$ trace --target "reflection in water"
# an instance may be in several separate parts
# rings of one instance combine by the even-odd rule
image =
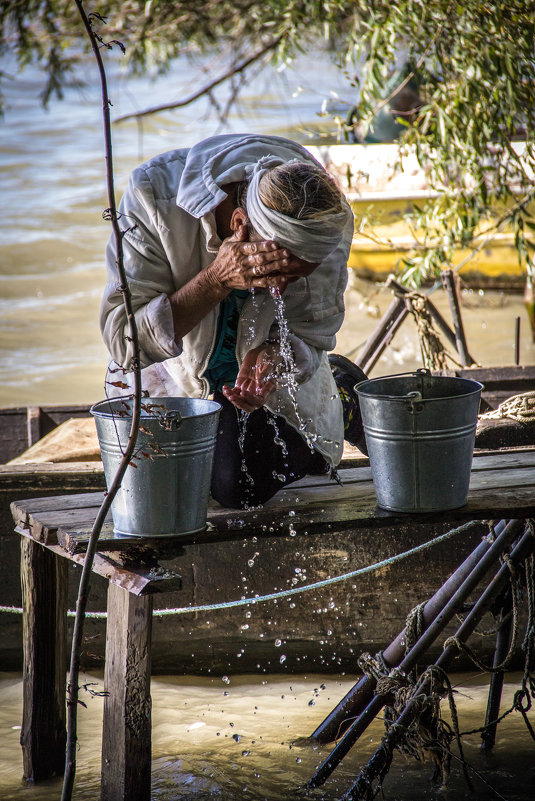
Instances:
[[[384,727],[377,721],[323,787],[307,793],[302,787],[328,753],[328,748],[295,747],[292,741],[311,732],[352,685],[352,679],[321,675],[290,676],[231,676],[229,684],[216,678],[181,677],[154,677],[152,686],[153,706],[153,799],[160,801],[209,801],[287,801],[302,798],[338,801],[379,742]],[[423,801],[430,798],[442,798],[446,801],[504,798],[508,801],[529,801],[535,777],[534,745],[519,714],[512,714],[500,726],[495,748],[490,754],[480,752],[477,734],[462,738],[467,759],[489,784],[474,775],[475,794],[468,793],[459,764],[454,759],[450,784],[446,792],[440,792],[430,783],[431,766],[408,761],[398,754],[383,787],[387,801]],[[22,687],[19,675],[3,674],[0,680],[0,729],[3,747],[0,753],[0,796],[3,801],[57,801],[62,781],[56,780],[34,787],[21,782],[22,762],[19,743]],[[102,698],[85,698],[88,709],[80,709],[78,772],[74,801],[95,801],[99,795],[100,737]],[[482,725],[488,691],[482,676],[454,675],[462,731]],[[510,704],[521,675],[510,675],[504,691],[504,704]],[[81,679],[101,683],[101,676]]]

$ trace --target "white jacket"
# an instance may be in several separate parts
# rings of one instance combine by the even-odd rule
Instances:
[[[309,152],[294,142],[279,137],[259,135],[225,135],[208,138],[190,149],[170,151],[152,159],[134,170],[119,208],[123,240],[124,260],[139,336],[143,387],[152,396],[208,397],[209,383],[203,376],[215,343],[218,309],[214,308],[182,341],[175,341],[169,296],[212,262],[221,243],[216,233],[214,210],[226,196],[220,186],[246,178],[246,169],[264,155],[276,155],[283,164],[293,158],[318,164]],[[347,281],[347,260],[353,232],[353,218],[348,205],[348,222],[341,244],[310,276],[289,284],[282,295],[298,369],[297,411],[285,387],[271,393],[265,406],[283,416],[298,430],[304,423],[313,444],[334,466],[342,459],[343,425],[341,405],[327,358],[344,317],[344,292]],[[131,366],[132,350],[116,265],[115,243],[113,236],[107,248],[108,281],[101,307],[101,332],[113,360],[127,369]],[[258,290],[246,300],[240,316],[236,352],[239,363],[250,349],[276,334],[274,301],[267,290]]]

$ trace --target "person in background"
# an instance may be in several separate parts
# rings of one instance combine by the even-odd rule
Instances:
[[[190,148],[170,151],[150,160],[133,171],[119,209],[125,265],[139,336],[143,391],[151,397],[165,396],[212,397],[222,405],[214,459],[211,495],[226,507],[247,508],[265,503],[282,487],[306,475],[329,473],[341,460],[344,438],[365,452],[365,443],[354,385],[366,376],[347,358],[327,354],[335,348],[335,336],[343,320],[348,256],[353,233],[353,214],[341,191],[324,169],[302,146],[281,137],[247,134],[214,136]],[[112,360],[111,369],[131,370],[133,354],[116,264],[114,237],[107,248],[108,279],[101,308],[101,329]]]

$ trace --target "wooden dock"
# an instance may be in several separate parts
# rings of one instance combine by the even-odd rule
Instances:
[[[316,573],[306,575],[306,584],[318,578],[328,579],[432,539],[438,532],[468,521],[511,518],[535,517],[535,453],[534,449],[475,457],[467,506],[457,510],[419,515],[384,512],[376,507],[369,466],[341,470],[342,486],[318,477],[295,482],[260,510],[241,512],[211,507],[207,532],[166,541],[115,538],[109,521],[103,532],[93,570],[108,583],[108,626],[105,688],[102,787],[102,801],[147,801],[150,797],[150,692],[152,611],[157,593],[184,606],[243,598],[291,588],[300,583],[302,553],[314,556]],[[99,492],[13,502],[12,509],[17,533],[22,536],[25,631],[24,714],[22,737],[26,778],[39,779],[59,771],[64,749],[64,695],[66,620],[66,575],[69,562],[82,562],[92,520],[101,497]],[[429,594],[416,574],[414,556],[395,570],[390,568],[344,585],[344,625],[352,618],[353,636],[365,616],[374,623],[378,647],[384,646],[399,629],[384,631],[389,622],[389,607],[402,605],[404,614]],[[420,571],[436,578],[436,567],[460,563],[481,535],[484,527],[419,557]],[[308,614],[298,609],[298,623],[306,636],[316,637],[324,624],[321,612],[333,590],[307,593]],[[189,613],[186,629],[207,641],[211,637],[207,614]],[[269,620],[274,624],[266,644],[273,653],[273,637],[281,638],[280,605],[270,608]],[[336,658],[337,644],[326,636],[325,659]],[[238,637],[244,651],[251,646],[250,634],[241,627]],[[294,668],[306,670],[309,663],[296,657]],[[254,615],[262,615],[261,604],[253,604]],[[270,628],[265,617],[261,628]],[[270,669],[268,659],[261,669]],[[255,654],[261,665],[262,653]]]

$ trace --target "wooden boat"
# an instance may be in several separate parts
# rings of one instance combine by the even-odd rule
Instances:
[[[245,607],[155,619],[153,633],[153,663],[155,672],[175,672],[177,664],[190,673],[267,672],[286,670],[302,672],[356,671],[356,657],[363,651],[375,652],[386,645],[403,627],[406,615],[416,604],[433,594],[479,539],[481,531],[474,531],[451,543],[435,547],[432,558],[421,556],[370,575],[296,596]],[[181,590],[156,596],[155,607],[171,608],[236,599],[264,594],[337,576],[403,551],[449,529],[449,525],[395,525],[388,529],[351,531],[344,523],[327,525],[320,536],[303,537],[277,536],[278,521],[271,521],[275,534],[262,547],[253,540],[218,543],[195,554],[195,571],[188,570],[185,558]],[[100,462],[36,464],[0,465],[0,605],[20,607],[19,558],[20,538],[14,534],[10,503],[18,500],[104,490],[104,477]],[[39,408],[0,409],[0,430],[4,446],[3,455],[5,462],[68,419],[88,417],[88,406],[47,406]],[[511,367],[460,371],[485,382],[484,403],[494,409],[503,399],[534,387],[535,367]],[[21,666],[22,623],[20,615],[0,611],[0,670],[19,670]],[[101,665],[105,639],[105,621],[87,620],[84,666],[90,668]],[[105,610],[107,582],[97,575],[93,579],[90,609]],[[369,472],[366,458],[355,454],[344,460],[345,467],[357,470],[354,479],[358,482],[358,467]],[[78,569],[70,578],[70,609],[74,609]],[[291,520],[299,520],[301,534],[302,512],[282,521],[288,533]],[[243,562],[243,581],[236,582],[236,560]],[[487,638],[483,645],[485,657],[490,658],[493,643]],[[240,518],[239,511],[227,515],[233,527]]]
[[[413,232],[406,220],[406,215],[417,206],[421,208],[438,196],[429,186],[425,172],[418,164],[413,153],[404,157],[402,172],[395,168],[399,156],[397,144],[351,144],[307,148],[338,180],[354,210],[357,221],[357,227],[350,254],[349,265],[360,278],[378,281],[398,272],[403,258],[408,256],[415,245],[419,231]],[[469,285],[499,288],[520,288],[525,283],[525,265],[519,264],[512,231],[506,229],[489,235],[490,220],[481,226],[474,243],[477,253],[471,257],[472,251],[466,248],[456,249],[452,263],[444,267],[460,267],[459,273]]]

